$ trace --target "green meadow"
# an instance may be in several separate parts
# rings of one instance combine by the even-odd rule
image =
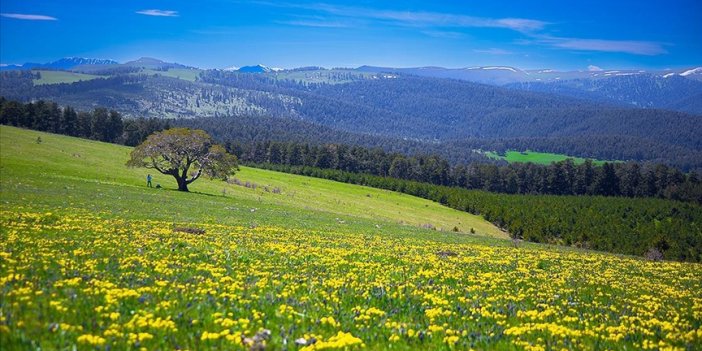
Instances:
[[[176,68],[172,68],[165,71],[156,70],[148,69],[143,69],[137,73],[140,74],[147,74],[151,75],[155,74],[167,77],[175,78],[193,82],[195,82],[201,71],[200,69]]]
[[[90,80],[103,77],[110,77],[108,76],[104,76],[80,73],[65,71],[41,70],[34,70],[35,73],[40,73],[41,77],[33,80],[34,85],[41,85],[67,83],[72,83],[82,81]],[[141,69],[137,74],[160,75],[166,77],[176,78],[193,82],[196,80],[201,70],[197,69],[174,69],[176,68],[165,71],[146,69]]]
[[[125,168],[129,147],[1,126],[0,133],[0,344],[3,350],[163,350],[167,349],[268,350],[571,350],[696,350],[702,345],[702,272],[698,264],[646,261],[638,258],[536,244],[514,243],[485,219],[406,195],[376,189],[244,167],[236,175],[236,181],[199,180],[191,184],[192,193],[176,192],[173,180],[155,174],[160,189],[145,187],[146,170]]]
[[[38,73],[42,76],[38,79],[34,79],[34,85],[58,84],[61,83],[72,83],[80,81],[92,80],[101,76],[94,75],[63,71],[41,70],[36,70],[32,72]]]
[[[130,169],[125,166],[131,148],[110,144],[3,126],[0,129],[2,157],[0,164],[2,171],[2,201],[5,206],[33,205],[48,208],[63,209],[82,208],[141,218],[154,218],[178,221],[212,221],[216,223],[248,225],[257,224],[272,224],[299,227],[329,227],[333,228],[364,227],[390,231],[395,229],[417,231],[427,234],[458,228],[461,233],[469,233],[472,227],[477,236],[507,238],[506,234],[479,216],[455,210],[427,200],[399,193],[325,180],[245,167],[235,174],[236,182],[201,179],[192,184],[190,194],[175,191],[175,179],[146,169]],[[160,184],[163,189],[145,188],[145,177],[150,172],[154,177],[154,184]],[[438,230],[424,230],[419,227],[430,227]]]
[[[485,155],[491,158],[504,160],[510,163],[526,163],[543,164],[547,165],[556,162],[564,161],[570,158],[576,164],[580,164],[585,162],[586,158],[575,157],[562,154],[548,153],[529,151],[519,152],[521,151],[508,151],[503,155],[501,155],[496,152],[485,152]],[[593,160],[594,164],[600,165],[606,162],[611,162],[613,161]]]

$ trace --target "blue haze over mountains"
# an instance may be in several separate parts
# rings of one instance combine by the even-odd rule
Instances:
[[[221,137],[225,139],[237,130],[254,128],[249,135],[240,135],[244,140],[276,130],[308,136],[325,129],[324,137],[316,142],[356,143],[401,152],[411,149],[437,153],[461,163],[472,150],[535,150],[602,159],[647,161],[665,163],[685,169],[702,169],[702,68],[696,67],[674,70],[598,70],[563,72],[549,69],[527,70],[504,66],[488,66],[453,69],[437,67],[401,68],[363,66],[355,68],[337,68],[305,67],[283,70],[262,65],[203,70],[176,63],[144,57],[124,64],[106,60],[70,58],[44,64],[5,66],[0,74],[0,97],[22,101],[46,100],[84,110],[104,107],[118,111],[127,117],[149,117],[191,120],[193,125],[215,134],[220,130],[232,130]],[[71,83],[43,83],[39,77],[50,70],[67,72],[67,76],[84,80]]]
[[[356,72],[381,73],[393,73],[426,77],[454,79],[492,85],[503,86],[507,88],[568,96],[592,101],[631,107],[668,109],[702,115],[702,67],[695,67],[673,70],[609,70],[597,69],[585,71],[561,71],[549,69],[527,70],[506,66],[489,66],[458,68],[427,67],[404,68],[365,66],[348,69]],[[77,71],[87,73],[93,70],[109,67],[137,67],[161,69],[178,68],[195,68],[175,63],[169,63],[153,58],[142,58],[120,64],[114,60],[72,57],[45,63],[25,63],[21,65],[10,65],[0,66],[1,71],[41,69]],[[245,73],[273,73],[285,70],[259,65],[226,68],[223,70]],[[313,67],[308,70],[325,70],[320,67]]]

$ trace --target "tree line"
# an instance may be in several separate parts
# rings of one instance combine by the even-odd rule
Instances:
[[[662,164],[606,163],[600,166],[587,159],[583,164],[575,164],[571,159],[546,165],[528,163],[517,163],[505,165],[474,163],[453,165],[437,155],[421,155],[409,156],[399,153],[386,152],[379,148],[369,148],[339,144],[312,145],[307,143],[265,141],[249,143],[230,142],[226,144],[228,149],[243,162],[259,164],[267,163],[280,165],[303,166],[388,177],[440,185],[508,194],[583,195],[637,197],[654,197],[702,203],[702,181],[696,172],[684,173],[677,169]]]
[[[508,231],[513,237],[531,241],[575,246],[626,254],[642,255],[653,249],[663,252],[664,258],[702,263],[702,208],[696,203],[649,198],[626,198],[622,196],[653,196],[692,201],[691,195],[699,203],[699,176],[694,173],[685,174],[668,166],[610,163],[597,167],[590,162],[579,165],[566,161],[546,166],[530,164],[497,165],[493,164],[452,165],[441,157],[428,155],[409,156],[380,149],[336,144],[313,145],[306,143],[260,142],[243,144],[229,141],[226,148],[246,162],[255,163],[259,167],[396,191],[433,200],[457,209],[480,215]],[[39,101],[24,104],[0,98],[0,123],[15,126],[129,145],[137,145],[152,133],[170,127],[166,121],[152,119],[123,119],[119,113],[102,108],[81,112],[49,102]],[[571,195],[606,195],[610,196],[575,196]]]
[[[226,144],[229,151],[234,154],[243,162],[315,167],[376,175],[441,185],[511,194],[590,195],[637,197],[654,197],[702,203],[702,183],[698,174],[694,172],[686,174],[677,169],[662,164],[654,165],[633,163],[607,163],[598,167],[590,161],[577,165],[570,160],[559,162],[546,166],[531,164],[508,164],[482,163],[478,157],[473,162],[456,164],[436,155],[419,154],[415,148],[413,157],[401,152],[387,152],[380,148],[371,148],[341,144],[312,144],[304,142],[262,141],[239,141],[230,140]],[[0,123],[26,128],[132,146],[137,145],[151,133],[170,128],[168,120],[156,119],[126,119],[118,112],[97,107],[92,111],[77,111],[69,106],[61,107],[53,102],[38,101],[25,104],[0,98]],[[219,135],[215,133],[220,141],[232,134]],[[176,122],[182,125],[188,122]]]
[[[508,231],[512,237],[534,242],[573,246],[616,253],[642,256],[654,249],[663,254],[664,259],[694,262],[702,262],[702,208],[696,204],[662,199],[589,196],[520,195],[493,193],[481,190],[472,190],[367,174],[352,173],[336,169],[326,169],[304,166],[262,164],[257,167],[400,192],[438,202],[450,207],[482,216],[487,220]],[[457,228],[465,232],[470,228]]]
[[[506,164],[505,161],[488,158],[482,153],[472,151],[478,147],[467,148],[446,143],[435,143],[376,135],[356,133],[334,129],[302,120],[261,116],[237,116],[232,117],[181,119],[174,120],[173,124],[179,126],[205,130],[221,143],[228,141],[243,144],[266,142],[290,142],[313,145],[330,144],[341,144],[361,146],[370,149],[380,149],[389,153],[396,153],[408,155],[423,154],[436,154],[448,160],[451,164],[484,163]]]
[[[91,111],[77,111],[69,106],[62,107],[54,102],[39,101],[26,103],[17,102],[0,97],[0,124],[8,125],[41,131],[78,137],[131,146],[135,146],[142,142],[146,137],[155,132],[170,128],[169,122],[161,119],[149,118],[125,119],[119,112],[102,108],[96,108]]]

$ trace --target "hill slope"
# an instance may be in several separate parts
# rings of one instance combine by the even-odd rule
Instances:
[[[73,205],[117,212],[135,212],[145,217],[167,219],[185,219],[205,215],[219,223],[264,224],[270,221],[292,225],[285,217],[271,214],[285,212],[296,214],[293,226],[321,225],[336,228],[360,223],[396,227],[400,223],[416,227],[424,225],[449,230],[456,227],[467,233],[473,227],[478,234],[505,238],[506,234],[480,217],[445,207],[430,201],[398,193],[318,179],[243,167],[236,175],[243,185],[250,182],[251,188],[217,181],[199,180],[191,185],[191,190],[202,195],[190,195],[168,190],[156,191],[141,187],[148,169],[128,169],[125,165],[130,148],[114,145],[2,126],[0,130],[2,159],[2,197],[5,202],[25,204],[29,196],[33,204],[51,207]],[[163,175],[152,173],[155,177],[154,182],[162,185],[167,189],[174,187],[173,180]],[[41,136],[41,144],[35,141]]]
[[[645,74],[633,74],[631,75],[617,76],[595,79],[579,79],[545,82],[534,82],[516,83],[507,85],[512,88],[537,92],[556,94],[612,104],[616,103],[625,105],[648,108],[657,108],[675,110],[695,114],[702,114],[702,110],[698,101],[702,91],[702,82],[676,75],[665,77],[659,75]]]
[[[512,246],[509,241],[462,234],[434,232],[374,219],[375,214],[340,216],[360,205],[317,202],[318,193],[332,192],[344,201],[368,194],[390,208],[414,201],[360,187],[346,187],[336,183],[244,169],[241,178],[284,186],[282,195],[232,186],[227,196],[220,194],[223,182],[205,181],[192,183],[198,194],[145,188],[141,180],[145,172],[122,167],[128,148],[11,128],[0,127],[0,301],[0,342],[7,349],[261,349],[255,340],[265,338],[266,349],[311,350],[334,347],[349,350],[485,349],[496,350],[533,349],[641,349],[648,345],[685,350],[699,349],[702,343],[699,331],[699,312],[702,308],[702,271],[698,265],[673,262],[648,262],[632,258],[539,245]],[[456,214],[424,201],[433,218]],[[406,213],[379,215],[411,219],[417,208],[409,205]],[[291,201],[284,200],[291,188],[300,190]]]

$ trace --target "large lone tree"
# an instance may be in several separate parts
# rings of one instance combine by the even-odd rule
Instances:
[[[235,171],[238,167],[236,156],[230,154],[220,145],[215,144],[210,136],[204,131],[185,128],[174,128],[152,134],[132,151],[127,166],[132,167],[142,167],[155,169],[161,173],[172,176],[176,179],[179,191],[188,191],[188,185],[196,180],[203,174],[213,178],[225,179]]]

